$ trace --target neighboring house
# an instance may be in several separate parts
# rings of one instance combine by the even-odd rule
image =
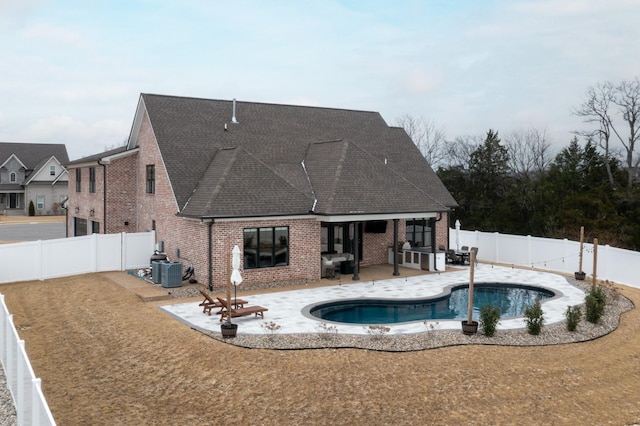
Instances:
[[[127,146],[69,163],[69,235],[81,235],[91,232],[109,233],[154,230],[170,259],[195,267],[195,278],[211,287],[222,287],[229,283],[231,251],[235,244],[241,248],[243,256],[243,285],[309,282],[321,278],[321,254],[358,253],[359,265],[387,264],[394,240],[409,241],[415,246],[447,246],[449,210],[457,204],[403,129],[389,127],[378,113],[338,109],[216,100],[141,94]]]
[[[68,178],[67,171],[63,165],[69,161],[65,144],[10,143],[0,142],[0,213],[7,214],[27,215],[30,202],[33,202],[36,215],[56,215],[65,214],[62,205],[67,196]]]

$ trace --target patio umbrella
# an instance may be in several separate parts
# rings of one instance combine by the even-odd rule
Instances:
[[[239,270],[240,266],[241,256],[241,252],[238,246],[239,245],[235,245],[232,251],[232,263],[231,261],[232,270],[230,280],[234,287],[234,301],[237,300],[237,286],[242,283],[243,280]],[[229,306],[232,306],[230,299],[229,301]]]
[[[455,233],[456,247],[456,251],[459,251],[460,249],[460,235],[459,237],[460,229],[461,225],[459,220],[456,220],[455,225]]]

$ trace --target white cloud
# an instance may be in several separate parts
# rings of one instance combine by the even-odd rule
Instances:
[[[5,30],[20,27],[25,24],[34,11],[42,2],[41,0],[0,0],[0,32],[3,26]]]
[[[44,41],[49,42],[76,45],[82,44],[82,39],[79,34],[66,28],[43,22],[37,22],[27,26],[19,33],[24,37],[28,39],[44,40]]]

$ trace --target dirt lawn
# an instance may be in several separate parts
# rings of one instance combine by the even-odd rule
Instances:
[[[612,334],[587,343],[540,347],[461,346],[406,353],[389,353],[350,349],[329,349],[283,351],[243,349],[214,340],[178,322],[156,308],[159,303],[146,303],[102,274],[93,274],[68,278],[0,286],[26,348],[58,425],[142,425],[197,425],[384,424],[630,424],[640,422],[640,308],[624,314],[618,329]],[[623,294],[639,306],[640,290],[623,287]]]

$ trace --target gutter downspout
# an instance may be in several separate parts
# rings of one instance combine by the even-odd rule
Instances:
[[[213,261],[212,257],[213,247],[212,231],[213,219],[208,224],[208,287],[210,291],[213,291],[212,275],[213,273]]]
[[[103,230],[102,234],[107,234],[107,170],[106,168],[107,164],[101,162],[99,159],[97,163],[103,167]]]
[[[398,267],[398,227],[399,219],[393,219],[394,231],[393,255],[394,259],[393,260],[394,270],[392,275],[394,276],[398,276],[400,275]]]

